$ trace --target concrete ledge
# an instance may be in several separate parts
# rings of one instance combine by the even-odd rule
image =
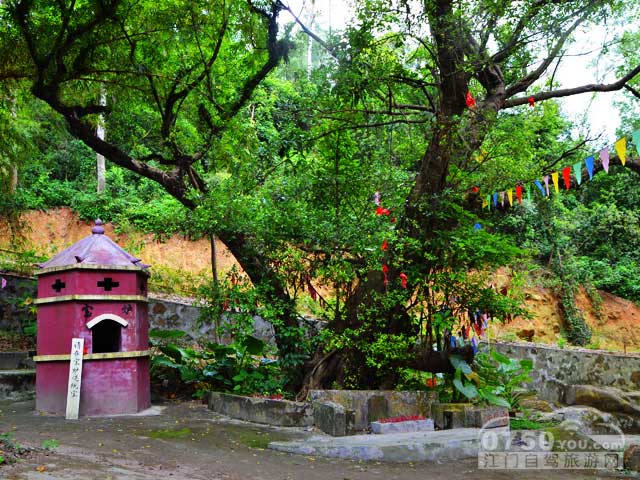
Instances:
[[[454,430],[411,433],[403,433],[384,435],[359,435],[335,438],[331,437],[314,437],[302,441],[280,442],[269,442],[269,448],[279,451],[296,454],[370,461],[381,461],[402,463],[428,461],[456,461],[462,458],[472,458],[478,456],[480,429],[458,429]],[[501,435],[509,437],[509,428],[495,430]]]
[[[312,407],[309,403],[296,402],[285,400],[275,400],[257,397],[248,397],[216,392],[209,393],[208,405],[209,409],[217,413],[241,420],[270,425],[290,427],[303,427],[313,425],[313,416]]]
[[[478,407],[470,403],[445,403],[441,404],[434,404],[432,408],[435,425],[441,430],[461,428],[487,428],[504,427],[509,425],[509,414],[506,408],[495,406]]]
[[[430,419],[426,419],[422,420],[413,420],[397,422],[371,422],[371,429],[373,434],[407,433],[413,432],[434,431],[434,422]]]
[[[409,416],[420,415],[428,418],[432,417],[431,410],[432,406],[437,400],[437,393],[422,391],[396,391],[374,390],[310,390],[309,399],[313,402],[332,402],[343,406],[347,411],[351,409],[354,413],[354,430],[365,431],[371,422],[384,418],[400,416]]]

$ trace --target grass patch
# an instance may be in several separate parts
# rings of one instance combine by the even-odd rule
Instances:
[[[551,421],[545,422],[524,418],[510,418],[510,426],[511,430],[543,430],[549,428],[555,427],[560,422]]]
[[[186,427],[178,430],[164,429],[155,431],[151,431],[148,435],[149,437],[159,439],[178,439],[188,437],[192,435],[192,430]]]

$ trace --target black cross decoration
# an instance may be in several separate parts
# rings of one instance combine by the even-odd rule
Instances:
[[[66,287],[66,286],[65,282],[62,282],[61,279],[57,278],[54,284],[52,284],[52,288],[57,292],[59,292]]]
[[[103,280],[97,282],[97,286],[102,288],[106,291],[110,291],[114,288],[115,288],[119,286],[119,282],[114,282],[112,278],[111,277],[107,277]]]

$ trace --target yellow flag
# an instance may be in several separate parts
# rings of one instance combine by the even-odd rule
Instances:
[[[556,193],[560,192],[559,191],[559,176],[558,172],[554,172],[553,174],[552,172],[552,178],[554,186]]]
[[[509,202],[510,206],[513,206],[513,193],[511,189],[510,188],[507,192]]]
[[[486,198],[482,200],[482,209],[487,208],[489,207],[489,203],[488,198]]]
[[[624,138],[619,139],[614,145],[616,151],[621,161],[622,165],[625,165],[626,159],[626,137],[622,137]]]

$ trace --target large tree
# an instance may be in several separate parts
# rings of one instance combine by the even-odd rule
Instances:
[[[364,324],[378,332],[371,341],[377,345],[400,338],[415,338],[420,327],[411,320],[412,310],[426,299],[428,332],[422,343],[423,355],[407,341],[417,367],[434,370],[446,368],[431,352],[434,343],[443,348],[434,308],[453,292],[462,301],[462,292],[433,289],[434,281],[467,288],[469,308],[491,294],[477,283],[464,283],[464,276],[492,258],[492,246],[468,256],[451,256],[451,250],[477,247],[458,229],[463,201],[455,192],[466,185],[464,173],[475,167],[483,144],[503,111],[536,102],[584,93],[619,90],[640,74],[640,64],[627,65],[617,81],[607,84],[591,84],[567,89],[558,88],[551,77],[579,27],[622,15],[629,2],[529,0],[524,2],[429,0],[414,2],[403,0],[373,1],[357,1],[357,19],[342,38],[324,41],[302,26],[333,55],[338,74],[331,73],[324,79],[341,109],[333,113],[321,112],[335,128],[323,122],[322,140],[335,140],[335,160],[347,137],[338,133],[399,123],[421,125],[423,150],[406,169],[413,176],[401,191],[395,210],[397,239],[383,257],[388,273],[366,261],[353,279],[343,280],[345,308],[335,310],[335,332],[365,333]],[[279,15],[287,6],[279,0],[225,0],[186,2],[157,2],[121,0],[70,1],[14,0],[1,10],[0,79],[13,78],[29,82],[32,93],[64,117],[70,132],[108,160],[158,182],[189,209],[202,205],[215,210],[219,184],[206,173],[221,168],[220,142],[231,128],[242,129],[237,120],[252,97],[289,51],[289,41],[280,32]],[[228,222],[215,229],[256,285],[267,285],[268,299],[278,303],[282,325],[295,326],[295,308],[277,266],[253,233],[237,222]],[[347,369],[363,362],[362,354],[343,343],[313,364],[309,384],[328,384],[335,378],[344,379]],[[359,370],[354,384],[385,384],[368,366]],[[294,337],[278,336],[282,354],[294,354],[298,348]],[[102,114],[111,136],[105,141],[97,137],[95,125]],[[105,107],[99,100],[101,87],[110,94]],[[400,274],[409,272],[407,289],[402,288]],[[476,104],[468,107],[467,92],[474,94]],[[342,259],[351,253],[338,247]],[[286,146],[277,154],[286,156]]]

